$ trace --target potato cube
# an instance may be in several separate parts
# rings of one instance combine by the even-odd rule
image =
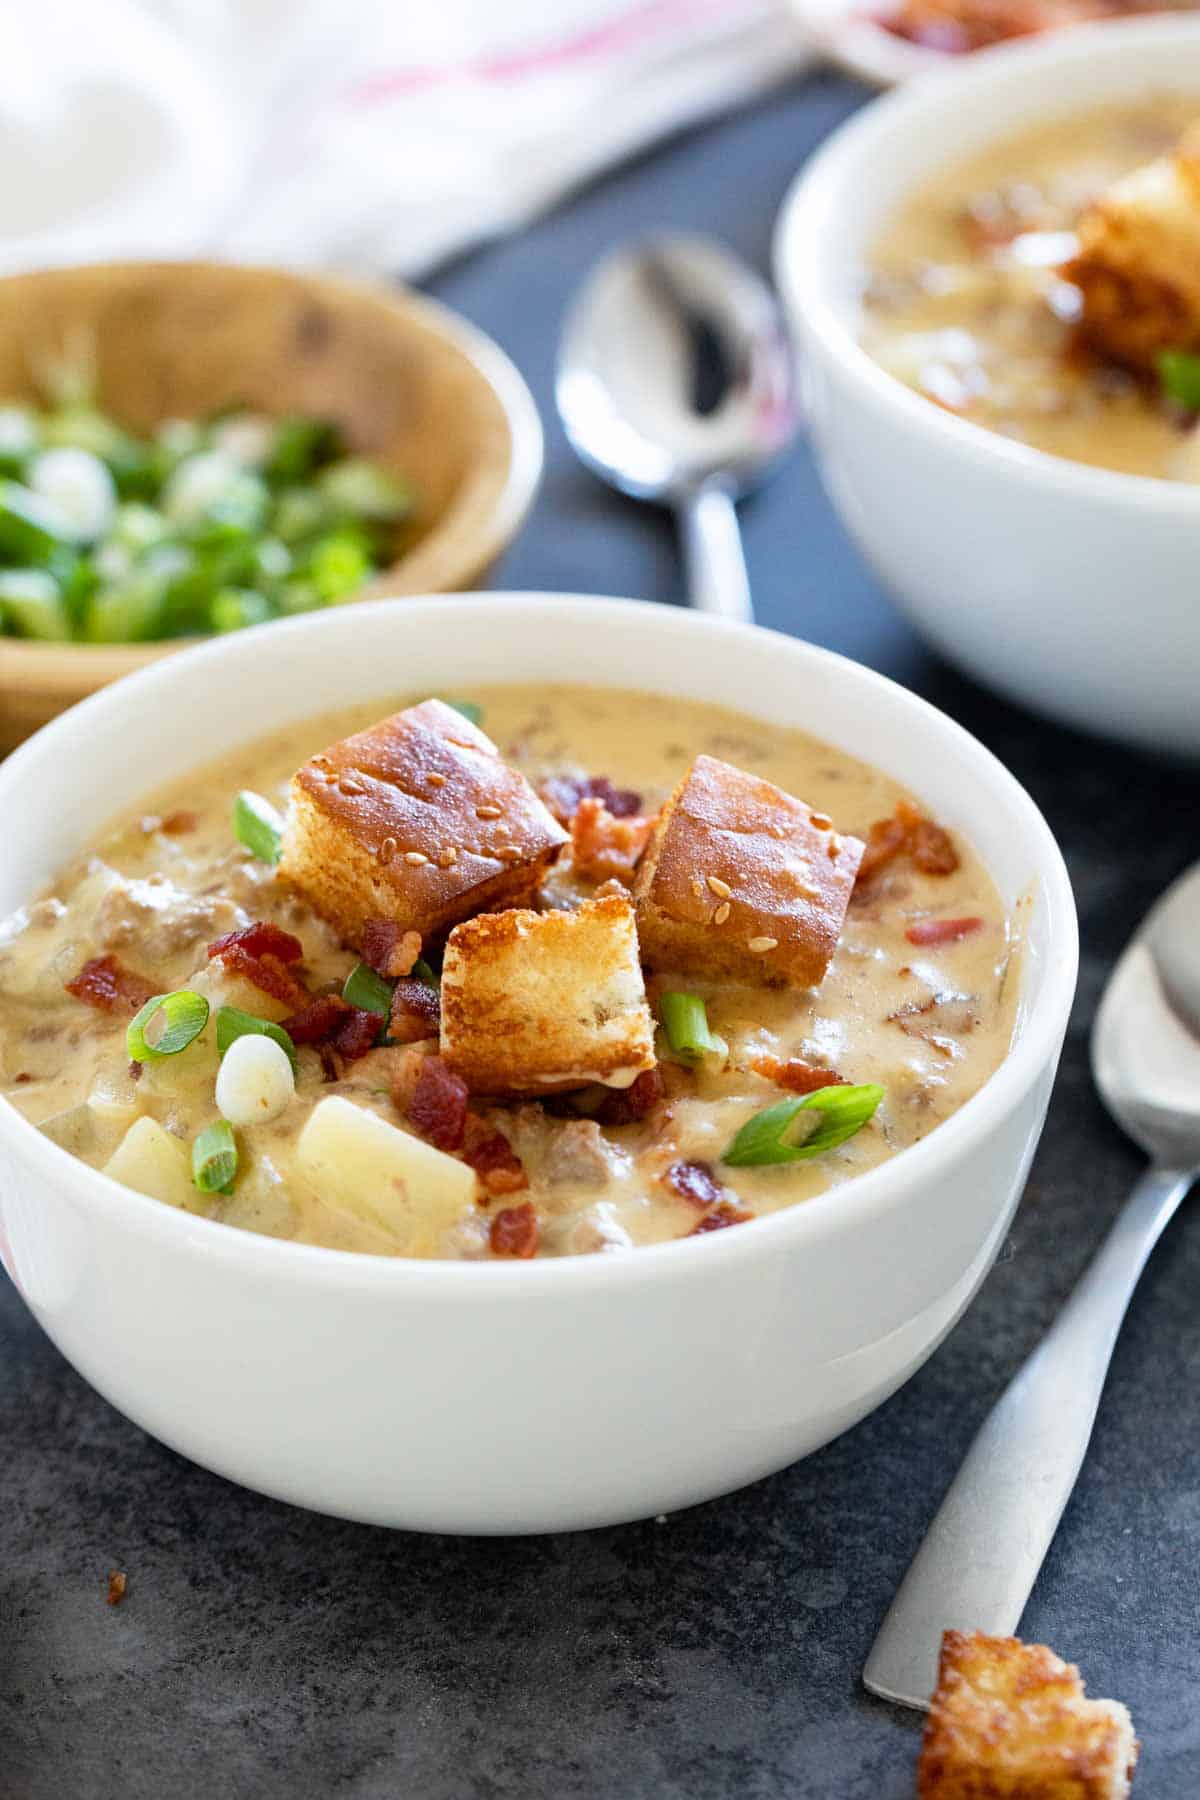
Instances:
[[[297,1140],[296,1168],[326,1202],[341,1207],[392,1237],[400,1254],[416,1257],[435,1257],[444,1254],[445,1234],[474,1212],[477,1190],[476,1176],[470,1167],[341,1096],[329,1096],[317,1104]]]
[[[533,898],[547,866],[567,836],[522,775],[504,763],[490,739],[453,708],[433,699],[393,716],[311,758],[294,776],[280,868],[349,944],[361,948],[366,921],[384,918],[433,941],[470,913],[526,903]]]
[[[641,949],[648,966],[757,984],[814,987],[822,981],[835,950],[864,846],[858,839],[838,833],[827,819],[768,781],[701,754],[668,801],[640,865],[634,889]]]
[[[148,1115],[139,1118],[130,1127],[103,1169],[104,1173],[143,1194],[186,1211],[200,1213],[208,1211],[209,1198],[197,1189],[192,1179],[188,1147]]]
[[[441,1054],[474,1092],[489,1094],[538,1094],[599,1082],[615,1087],[628,1087],[641,1072],[655,1066],[653,1025],[646,1001],[632,904],[625,895],[605,895],[571,911],[537,912],[517,910],[482,915],[454,928],[447,943],[442,978]]]

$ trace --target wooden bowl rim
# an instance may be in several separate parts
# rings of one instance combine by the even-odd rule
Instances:
[[[265,275],[370,301],[418,325],[456,350],[499,403],[508,431],[507,457],[478,461],[482,488],[456,498],[439,522],[357,596],[358,601],[461,590],[472,586],[512,541],[531,508],[542,477],[545,441],[538,409],[526,382],[510,358],[491,337],[448,307],[402,284],[259,264],[187,258],[179,261],[135,260],[30,270],[0,277],[0,283],[52,281],[86,273],[118,277],[149,273]],[[81,694],[205,639],[189,637],[107,645],[46,642],[0,636],[0,691],[14,688],[29,696],[77,688]]]

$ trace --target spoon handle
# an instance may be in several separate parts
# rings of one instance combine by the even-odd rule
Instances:
[[[690,605],[699,611],[743,622],[753,622],[753,611],[736,510],[732,497],[723,487],[709,486],[698,489],[679,502],[678,513]]]
[[[1049,1332],[1016,1375],[979,1430],[894,1599],[864,1668],[864,1685],[886,1699],[925,1708],[934,1687],[942,1632],[950,1628],[1005,1636],[1015,1630],[1077,1478],[1086,1451],[1115,1341],[1132,1292],[1153,1246],[1196,1175],[1155,1165],[1143,1175]]]

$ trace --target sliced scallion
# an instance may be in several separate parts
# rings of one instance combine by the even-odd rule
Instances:
[[[126,1047],[129,1059],[141,1063],[157,1061],[178,1054],[189,1046],[204,1029],[209,1017],[209,1002],[205,997],[191,990],[178,990],[167,994],[151,997],[127,1026]]]
[[[1200,355],[1178,350],[1165,350],[1158,355],[1157,370],[1164,394],[1190,412],[1200,411]]]
[[[813,1158],[844,1143],[870,1120],[884,1096],[884,1088],[876,1084],[832,1085],[801,1097],[784,1099],[749,1118],[721,1159],[726,1165],[748,1167],[788,1163]],[[812,1127],[796,1141],[805,1126]],[[817,1114],[816,1121],[810,1120],[808,1114]]]
[[[219,1008],[216,1017],[217,1049],[222,1057],[236,1039],[245,1035],[262,1035],[270,1038],[284,1050],[290,1060],[294,1075],[298,1068],[296,1047],[290,1035],[277,1023],[248,1013],[236,1007],[226,1005]]]
[[[263,797],[249,790],[242,790],[236,797],[233,810],[233,831],[238,840],[258,859],[272,865],[279,861],[284,827],[283,817],[273,805]]]
[[[393,985],[364,962],[359,962],[351,971],[343,986],[342,997],[349,1005],[389,1018],[393,993]]]
[[[727,1054],[727,1046],[722,1038],[712,1032],[708,1024],[705,1003],[700,996],[674,991],[664,993],[659,999],[659,1010],[672,1052],[681,1061],[691,1064],[698,1063],[707,1054]]]
[[[192,1146],[192,1169],[194,1185],[203,1193],[227,1193],[231,1190],[238,1168],[238,1149],[232,1126],[226,1120],[219,1120],[199,1133]]]

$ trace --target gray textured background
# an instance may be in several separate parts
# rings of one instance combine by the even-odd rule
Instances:
[[[1056,731],[984,695],[930,659],[896,617],[840,535],[803,450],[745,511],[748,558],[762,620],[848,652],[914,686],[982,736],[1033,791],[1065,846],[1080,903],[1084,950],[1080,994],[1045,1138],[1009,1245],[967,1318],[921,1373],[871,1419],[819,1455],[747,1491],[656,1524],[534,1541],[428,1539],[332,1522],[245,1493],[179,1459],[113,1413],[62,1361],[0,1275],[0,1797],[4,1800],[277,1800],[467,1800],[783,1800],[898,1800],[911,1794],[918,1720],[864,1696],[857,1675],[887,1601],[980,1417],[1060,1304],[1136,1172],[1139,1159],[1103,1117],[1086,1074],[1086,1034],[1105,971],[1150,898],[1197,852],[1198,779]],[[1155,1256],[1124,1329],[1085,1473],[1029,1608],[1024,1630],[1080,1661],[1093,1689],[1128,1700],[1146,1745],[1137,1791],[1149,1800],[1193,1800],[1200,1789],[1200,1481],[1194,1427],[1200,1367],[1200,1225],[1184,1211]],[[717,231],[765,267],[772,221],[791,170],[862,96],[846,83],[820,78],[674,144],[605,182],[517,239],[460,262],[430,286],[499,337],[531,381],[548,419],[549,477],[535,517],[501,573],[505,584],[677,598],[679,577],[664,522],[611,500],[571,463],[548,409],[556,328],[567,294],[597,253],[633,229],[666,222]],[[115,1612],[103,1603],[111,1567],[129,1571],[128,1601]]]

